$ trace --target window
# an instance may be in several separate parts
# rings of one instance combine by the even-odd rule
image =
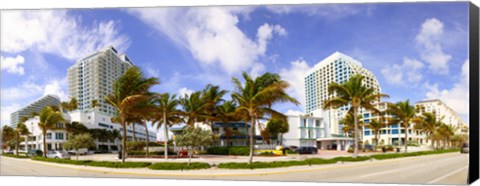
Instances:
[[[64,134],[62,133],[55,133],[55,139],[59,140],[63,140],[64,138]]]
[[[47,133],[46,135],[46,139],[51,139],[51,135],[52,137],[51,133]]]

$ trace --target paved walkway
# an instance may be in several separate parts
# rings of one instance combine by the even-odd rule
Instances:
[[[266,162],[277,161],[281,161],[300,160],[308,158],[321,158],[328,159],[338,157],[345,157],[352,156],[352,154],[345,151],[325,150],[319,150],[318,154],[308,154],[304,155],[294,154],[290,154],[287,156],[278,156],[272,157],[258,156],[254,156],[253,161],[262,161]],[[237,156],[215,155],[197,155],[190,161],[195,162],[203,162],[211,164],[217,164],[227,162],[248,162],[248,156]],[[118,154],[92,154],[94,155],[79,156],[79,160],[109,161],[122,161],[118,158]],[[167,161],[163,158],[127,158],[126,161],[137,162],[166,162],[164,161],[173,162],[187,162],[190,160],[187,158],[169,158]],[[408,151],[410,152],[430,150],[430,149],[422,147],[409,147]],[[381,152],[359,152],[359,156],[367,156],[375,154],[384,154]],[[76,157],[72,155],[72,159],[76,159]],[[395,152],[386,152],[389,153],[397,153]]]

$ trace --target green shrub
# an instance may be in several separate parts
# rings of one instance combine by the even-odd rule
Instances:
[[[286,153],[289,154],[298,154],[298,152],[291,150],[287,150]]]
[[[286,167],[295,166],[310,165],[314,165],[329,164],[336,163],[337,161],[333,159],[332,159],[310,158],[312,159],[308,159],[300,161],[285,161],[263,162],[252,162],[252,164],[244,163],[220,163],[217,168],[232,169],[254,169],[269,168]]]
[[[263,151],[265,152],[260,152],[259,155],[266,156],[274,156],[275,154],[271,151]]]
[[[26,159],[31,158],[25,155],[21,155],[7,154],[2,154],[2,156],[16,158],[22,159]]]
[[[142,151],[136,150],[134,151],[128,151],[127,154],[130,155],[146,155],[146,151]],[[155,151],[153,152],[149,152],[150,155],[164,155],[164,151]],[[172,152],[170,151],[169,150],[168,155],[178,155],[174,152]]]
[[[207,154],[218,155],[233,155],[248,156],[250,151],[249,147],[245,146],[241,146],[237,147],[211,147],[207,148]]]
[[[371,159],[371,157],[369,156],[358,156],[357,158],[349,157],[339,157],[333,158],[333,160],[340,161],[352,162],[365,161]]]
[[[126,163],[118,162],[99,161],[83,160],[82,161],[63,159],[56,159],[40,157],[35,157],[31,159],[33,160],[56,163],[66,164],[77,165],[82,165],[99,167],[120,168],[140,168],[149,166],[152,163],[144,162],[124,162]]]
[[[154,170],[185,170],[202,169],[206,169],[210,168],[210,165],[207,163],[198,162],[194,162],[189,165],[187,164],[189,163],[180,163],[166,162],[163,162],[159,163],[155,163],[149,166],[148,168]]]
[[[100,161],[94,161],[87,163],[87,166],[103,167],[116,168],[140,168],[147,167],[151,165],[151,163],[147,162],[123,162],[125,163],[119,162]]]

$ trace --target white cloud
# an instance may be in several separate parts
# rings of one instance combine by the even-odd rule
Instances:
[[[25,74],[24,73],[24,69],[22,66],[25,60],[23,56],[19,55],[18,54],[15,58],[9,57],[5,57],[5,59],[2,55],[0,58],[1,64],[1,70],[5,70],[9,73],[21,75]]]
[[[1,51],[15,53],[33,49],[45,53],[55,54],[70,60],[77,60],[86,55],[95,51],[108,45],[113,45],[121,52],[125,51],[128,47],[130,43],[129,39],[124,35],[119,34],[118,22],[113,21],[97,22],[88,27],[82,25],[82,21],[80,16],[75,16],[69,15],[65,10],[29,10],[27,11],[14,10],[10,11],[3,11],[1,14],[1,20],[2,24],[1,31]]]
[[[427,99],[440,99],[446,104],[458,113],[464,115],[468,117],[469,113],[469,63],[467,59],[463,64],[461,74],[461,78],[459,82],[455,83],[451,89],[439,89],[437,84],[430,84],[426,83],[425,85],[428,91],[425,95]]]
[[[294,115],[292,116],[304,115],[304,113],[300,111],[296,110],[292,110],[290,109],[284,114],[287,115]]]
[[[273,34],[282,35],[287,35],[285,29],[278,25],[270,25],[266,23],[257,29],[257,40],[248,38],[237,26],[239,19],[237,14],[241,13],[249,15],[241,8],[234,9],[223,7],[179,8],[172,8],[152,8],[130,9],[128,11],[169,38],[177,45],[190,51],[193,57],[199,61],[202,67],[207,68],[218,67],[226,72],[230,75],[236,73],[252,68],[257,62],[258,57],[265,55],[267,48],[268,41],[272,39]]]
[[[16,111],[22,107],[18,104],[13,104],[11,105],[5,106],[1,106],[1,122],[2,126],[5,125],[9,125],[10,123],[10,119],[11,113],[12,113]]]
[[[67,92],[63,90],[66,88],[66,78],[61,80],[53,80],[44,86],[43,96],[50,94],[57,95],[59,98],[60,96],[61,101],[69,101],[69,97],[68,96],[65,92]]]
[[[184,97],[186,93],[188,95],[189,95],[193,93],[194,91],[185,87],[183,87],[178,90],[179,96],[180,97]]]
[[[403,62],[401,65],[395,64],[392,65],[394,66],[387,67],[382,69],[381,72],[387,81],[387,82],[391,84],[402,85],[416,85],[421,81],[423,77],[421,72],[419,71],[424,68],[424,64],[419,61],[415,59],[411,59],[407,57],[403,57]]]
[[[41,94],[40,94],[43,89],[44,88],[40,85],[27,81],[15,87],[3,88],[1,90],[1,97],[2,101],[19,101],[37,97],[41,96]]]
[[[337,19],[353,15],[356,15],[363,12],[367,15],[371,15],[373,10],[372,6],[367,6],[366,8],[358,6],[352,5],[342,5],[331,4],[327,5],[269,5],[265,7],[270,11],[279,14],[287,14],[296,12],[305,14],[309,16],[319,16],[331,19]]]
[[[435,18],[428,19],[422,24],[420,32],[417,35],[415,39],[417,47],[419,50],[421,58],[429,64],[429,69],[435,73],[444,74],[448,73],[448,63],[451,59],[453,57],[449,54],[444,53],[441,42],[445,39],[444,34],[444,26],[442,22]]]
[[[281,69],[280,74],[281,78],[286,81],[290,84],[290,86],[287,90],[287,91],[290,95],[298,100],[302,106],[302,108],[304,108],[305,100],[305,94],[304,77],[307,71],[311,69],[307,62],[302,59],[297,59],[299,60],[293,61],[290,63],[291,65],[289,69]]]

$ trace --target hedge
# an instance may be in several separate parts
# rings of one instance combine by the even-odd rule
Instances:
[[[124,162],[126,163],[119,162],[99,161],[83,160],[79,161],[75,160],[61,159],[56,159],[40,157],[35,157],[31,159],[33,160],[56,163],[67,164],[78,165],[93,166],[98,167],[119,168],[142,168],[151,165],[151,163],[147,162]]]
[[[23,159],[27,159],[31,157],[25,155],[21,155],[7,154],[2,154],[2,156],[16,158]]]
[[[446,150],[425,151],[417,152],[406,153],[384,154],[380,154],[368,156],[358,156],[357,158],[349,157],[337,157],[332,159],[312,158],[307,159],[300,161],[285,161],[263,162],[252,162],[252,164],[244,163],[220,163],[217,168],[232,169],[248,169],[269,168],[286,167],[304,165],[314,165],[327,164],[331,164],[339,162],[354,162],[365,161],[373,158],[379,160],[395,158],[407,157],[425,155],[446,153],[459,151],[459,149],[448,149]]]
[[[149,166],[148,168],[154,170],[187,170],[202,169],[206,169],[210,168],[210,165],[207,163],[198,162],[194,162],[189,165],[187,164],[189,163],[180,163],[166,162],[163,162],[159,163],[155,163]]]
[[[130,155],[146,155],[146,151],[141,151],[135,150],[137,151],[128,151],[127,154]],[[152,151],[154,152],[149,152],[150,155],[164,155],[164,151]],[[168,154],[169,155],[178,155],[174,152],[169,151]]]
[[[248,156],[250,151],[249,147],[247,146],[242,146],[238,147],[211,147],[207,148],[207,154],[218,155],[233,155]]]

